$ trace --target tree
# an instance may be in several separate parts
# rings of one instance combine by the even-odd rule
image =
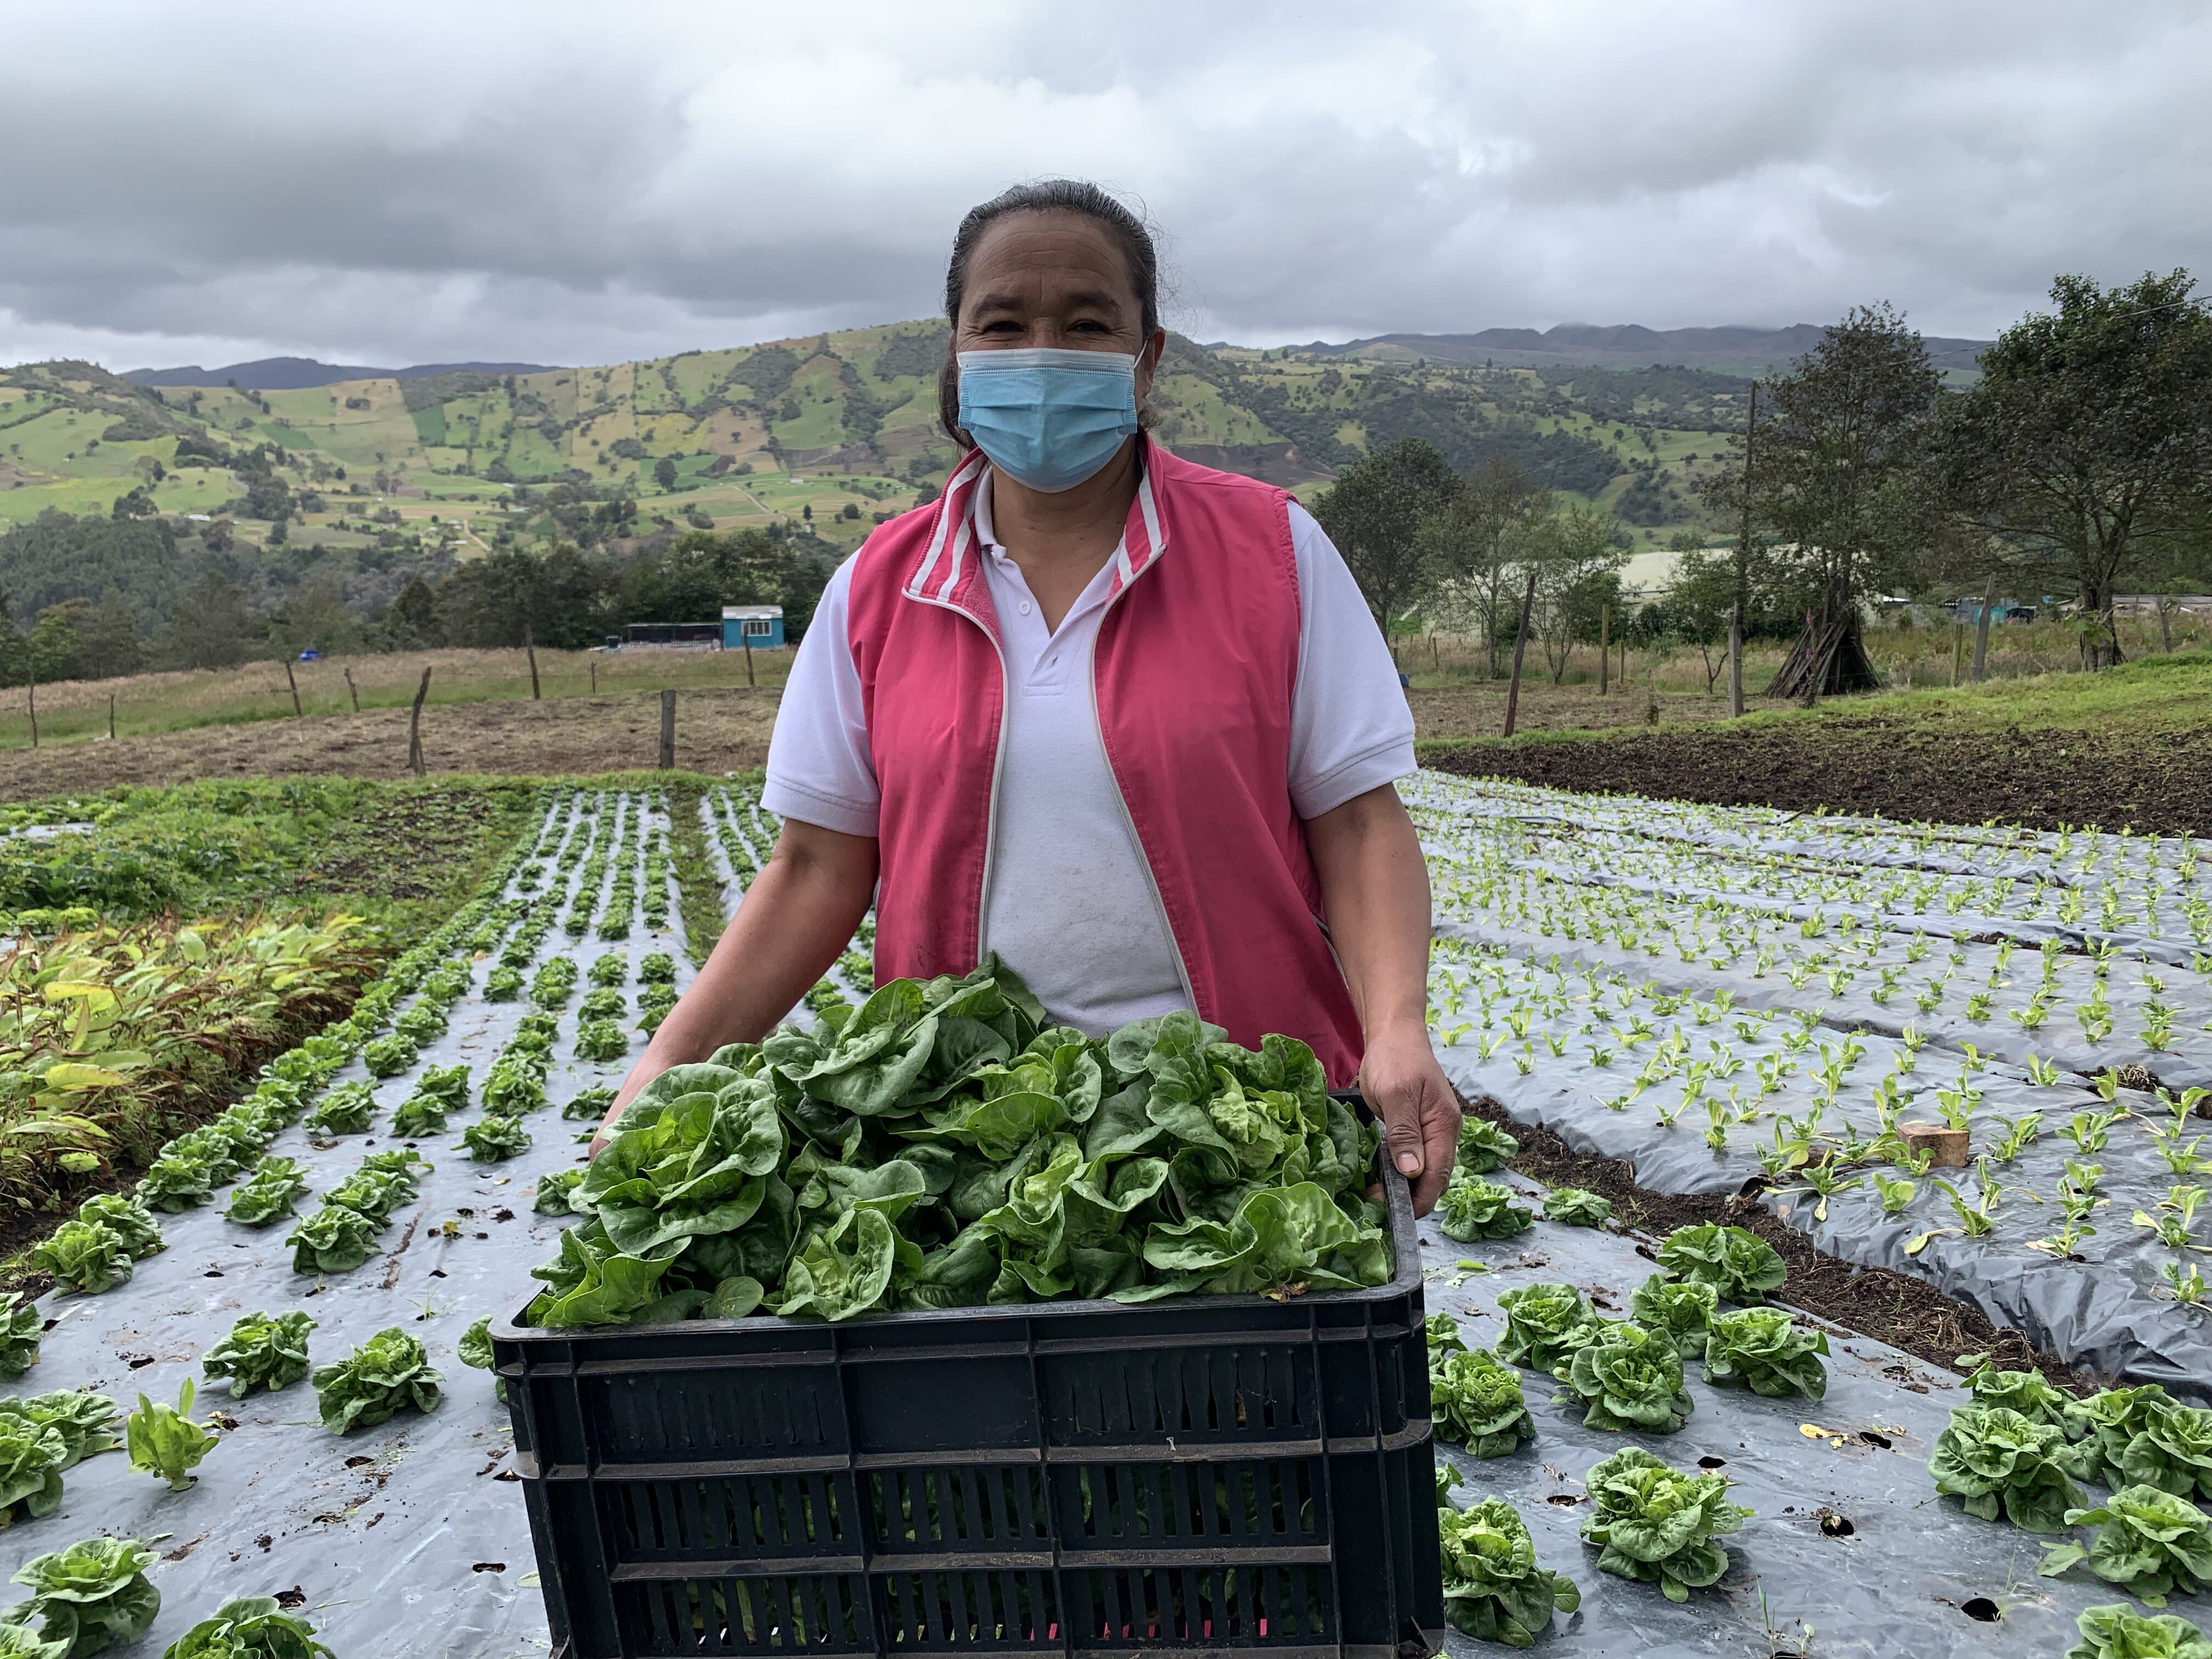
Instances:
[[[664,492],[674,490],[678,478],[677,466],[672,458],[664,456],[656,462],[653,475],[657,484]]]
[[[1422,439],[1405,438],[1386,445],[1345,467],[1313,511],[1342,556],[1388,638],[1394,623],[1413,609],[1429,585],[1433,568],[1421,532],[1424,523],[1452,500],[1460,482],[1440,453]]]
[[[1626,557],[1618,526],[1612,516],[1599,508],[1566,502],[1547,514],[1527,536],[1527,556],[1537,575],[1532,629],[1542,645],[1555,686],[1561,682],[1575,641],[1595,634],[1601,606],[1615,601],[1620,592],[1618,571]]]
[[[156,657],[167,665],[185,668],[211,668],[234,665],[247,656],[252,621],[240,591],[216,572],[208,571],[181,595],[158,641]]]
[[[1915,559],[1935,536],[1937,516],[1924,465],[1941,380],[1920,337],[1886,303],[1852,310],[1770,388],[1773,416],[1757,429],[1747,482],[1754,526],[1773,531],[1783,583],[1807,616],[1807,626],[1768,690],[1770,696],[1820,695],[1873,689],[1879,683],[1860,637],[1862,605],[1869,592],[1920,586]]]
[[[1698,647],[1707,678],[1708,696],[1712,694],[1718,675],[1727,665],[1725,642],[1745,586],[1739,570],[1736,549],[1705,549],[1693,535],[1677,534],[1673,546],[1678,556],[1662,613],[1669,631]],[[1745,625],[1750,626],[1749,606],[1743,612]]]
[[[1531,475],[1510,460],[1494,457],[1478,465],[1421,524],[1420,533],[1436,584],[1436,612],[1461,633],[1475,633],[1485,641],[1489,677],[1498,678],[1501,640],[1511,631],[1508,622],[1517,623],[1517,567],[1528,534],[1550,514],[1550,494]]]
[[[392,608],[393,622],[405,629],[412,643],[432,645],[441,642],[437,600],[428,584],[418,574],[410,579],[394,600]]]
[[[2087,626],[2081,640],[2085,665],[2094,669],[2120,660],[2112,602],[2121,582],[2158,574],[2159,567],[2185,554],[2212,490],[2212,307],[2191,295],[2195,283],[2185,270],[2106,290],[2083,276],[2062,276],[2051,285],[2052,313],[2033,313],[2003,332],[1981,359],[1982,378],[1950,410],[1940,441],[1940,467],[1949,496],[1972,523],[2002,538],[2043,584],[2072,593]]]

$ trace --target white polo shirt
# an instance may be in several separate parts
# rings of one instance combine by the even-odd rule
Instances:
[[[997,951],[1055,1016],[1091,1035],[1191,1005],[1176,951],[1105,755],[1091,701],[1091,659],[1115,567],[1110,558],[1051,632],[1019,569],[993,533],[988,471],[975,489],[975,532],[1006,654],[1006,730],[982,920],[982,949]],[[1312,516],[1293,501],[1289,509],[1300,596],[1300,641],[1287,780],[1295,811],[1309,819],[1414,770],[1413,722],[1385,641],[1344,561]],[[850,559],[830,581],[799,649],[784,692],[768,759],[764,806],[778,815],[854,836],[876,836],[879,799],[848,624]],[[1206,550],[1182,540],[1161,556],[1205,557]]]

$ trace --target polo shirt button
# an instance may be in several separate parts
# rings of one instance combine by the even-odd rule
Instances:
[[[1032,605],[1027,601],[1022,601],[1018,607],[1020,614],[1027,616],[1032,613]]]

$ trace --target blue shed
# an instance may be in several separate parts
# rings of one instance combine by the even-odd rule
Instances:
[[[722,636],[724,649],[733,650],[746,648],[760,649],[781,647],[785,642],[782,606],[777,605],[740,605],[722,607]]]

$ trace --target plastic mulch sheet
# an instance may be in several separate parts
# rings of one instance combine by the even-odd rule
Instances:
[[[1926,1462],[1953,1406],[1968,1399],[1953,1379],[1885,1345],[1826,1326],[1831,1347],[1826,1398],[1775,1400],[1706,1383],[1695,1360],[1684,1365],[1695,1409],[1673,1435],[1613,1433],[1583,1428],[1580,1404],[1545,1372],[1520,1372],[1538,1437],[1508,1456],[1480,1461],[1439,1441],[1437,1454],[1462,1472],[1450,1499],[1462,1508],[1488,1495],[1510,1498],[1529,1525],[1540,1565],[1568,1574],[1583,1593],[1578,1613],[1557,1617],[1536,1651],[1656,1659],[1808,1653],[1826,1659],[2057,1655],[2071,1644],[2079,1610],[2128,1598],[2079,1567],[2059,1580],[2036,1577],[2035,1567],[2057,1537],[1976,1519],[1935,1492]],[[1591,1512],[1582,1481],[1596,1462],[1632,1443],[1684,1470],[1717,1469],[1735,1484],[1729,1498],[1758,1514],[1723,1540],[1730,1564],[1723,1580],[1676,1606],[1652,1586],[1601,1573],[1577,1531]],[[1497,1297],[1514,1287],[1545,1280],[1571,1282],[1610,1316],[1626,1317],[1632,1293],[1655,1270],[1632,1235],[1543,1222],[1510,1240],[1461,1245],[1442,1236],[1433,1218],[1423,1225],[1430,1310],[1452,1314],[1470,1346],[1492,1346],[1504,1330]],[[1447,1650],[1462,1659],[1506,1650],[1452,1633]],[[2202,1622],[2212,1613],[2179,1597],[2168,1610]],[[1461,1261],[1478,1261],[1490,1271],[1462,1272]]]
[[[1933,831],[1865,820],[1820,821],[1778,843],[1774,813],[1591,799],[1423,776],[1413,793],[1431,854],[1439,914],[1430,996],[1437,1050],[1455,1086],[1555,1131],[1577,1149],[1627,1160],[1648,1188],[1688,1193],[1735,1191],[1775,1175],[1764,1201],[1838,1258],[1919,1274],[2060,1358],[2115,1381],[2155,1381],[2198,1402],[2212,1398],[2212,1328],[2195,1294],[2212,1234],[2201,1139],[2212,1125],[2179,1109],[2212,1078],[2212,981],[2199,969],[2145,958],[2094,931],[2066,939],[2030,915],[2076,906],[2203,963],[2207,919],[2192,848],[2112,836],[2019,845],[1996,831]],[[1925,1172],[1849,1163],[1890,1124],[1948,1122],[1969,1128],[1973,1166]],[[1849,1166],[1824,1194],[1786,1156],[1792,1143],[1840,1152]],[[1988,866],[1963,890],[1955,836]],[[1570,857],[1561,836],[1589,843]]]
[[[321,1426],[308,1382],[234,1401],[226,1383],[201,1382],[194,1417],[221,1412],[235,1419],[182,1494],[130,1468],[122,1451],[90,1457],[66,1472],[60,1510],[5,1534],[9,1565],[99,1532],[139,1536],[163,1554],[149,1576],[164,1596],[159,1620],[134,1652],[155,1654],[230,1596],[300,1590],[305,1613],[342,1659],[395,1655],[544,1656],[550,1642],[520,1487],[507,1477],[513,1436],[488,1374],[459,1364],[454,1344],[477,1316],[512,1310],[533,1266],[554,1255],[562,1220],[533,1214],[534,1177],[576,1163],[588,1124],[562,1119],[559,1106],[586,1087],[617,1081],[644,1042],[635,1031],[637,959],[663,951],[689,972],[672,904],[670,931],[655,933],[636,921],[625,941],[572,940],[556,925],[538,952],[590,962],[610,952],[629,962],[630,1056],[594,1066],[572,1059],[578,1004],[591,987],[584,975],[562,1012],[545,1106],[524,1119],[534,1144],[505,1163],[474,1164],[459,1146],[460,1132],[482,1111],[475,1091],[530,1002],[486,1003],[475,990],[452,1008],[449,1029],[407,1073],[377,1085],[377,1128],[318,1146],[302,1126],[283,1131],[270,1150],[300,1159],[311,1182],[302,1217],[369,1152],[398,1144],[380,1131],[423,1066],[466,1060],[472,1069],[471,1104],[442,1135],[415,1143],[435,1168],[422,1176],[420,1200],[395,1212],[374,1255],[357,1270],[317,1278],[293,1272],[285,1221],[256,1231],[224,1219],[225,1188],[211,1205],[159,1218],[168,1248],[106,1295],[41,1297],[50,1319],[40,1361],[10,1392],[91,1388],[133,1409],[140,1391],[172,1404],[204,1355],[245,1312],[304,1310],[318,1322],[309,1342],[313,1364],[331,1363],[380,1329],[396,1325],[422,1340],[444,1377],[444,1406],[340,1437]],[[365,1075],[356,1060],[340,1079]]]

